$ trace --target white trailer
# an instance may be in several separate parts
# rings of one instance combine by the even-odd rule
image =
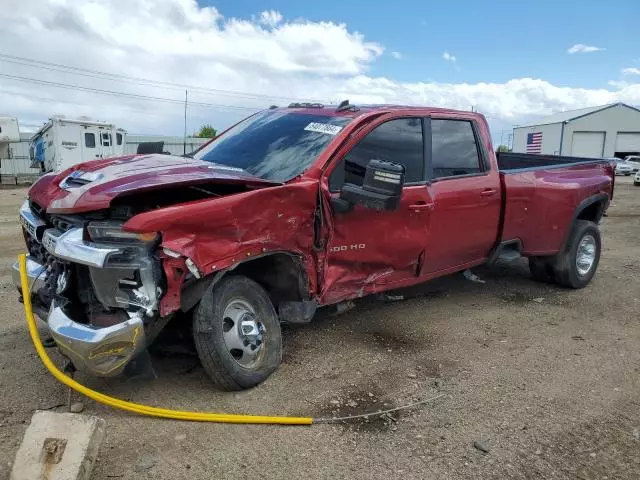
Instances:
[[[85,117],[75,119],[62,116],[54,116],[39,130],[31,137],[30,155],[33,167],[39,167],[43,172],[60,171],[82,162],[122,155],[125,147],[126,131],[106,122],[93,121]]]
[[[0,183],[5,184],[17,184],[21,182],[27,182],[38,176],[38,171],[29,168],[29,160],[24,142],[27,135],[20,133],[18,121],[16,117],[0,116]]]
[[[11,158],[11,153],[10,144],[20,142],[20,138],[19,127],[17,118],[4,116],[0,116],[0,160]]]
[[[0,116],[0,144],[16,143],[20,141],[19,125],[17,118],[12,117]]]

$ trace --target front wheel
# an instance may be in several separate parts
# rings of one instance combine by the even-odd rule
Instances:
[[[240,390],[250,388],[262,382],[279,367],[282,357],[282,341],[279,320],[271,301],[264,289],[254,281],[244,276],[229,276],[223,278],[205,293],[194,315],[194,339],[197,352],[205,370],[215,385],[222,390]]]
[[[593,277],[598,267],[601,251],[601,237],[597,225],[593,222],[585,220],[577,220],[573,228],[566,250],[560,254],[554,267],[554,275],[556,282],[564,286],[577,289],[585,287]]]
[[[634,186],[640,186],[640,182],[638,182],[634,181]]]

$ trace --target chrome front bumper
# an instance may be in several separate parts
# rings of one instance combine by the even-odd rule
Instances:
[[[128,320],[108,327],[100,328],[95,328],[75,322],[68,317],[61,308],[53,303],[47,321],[52,336],[63,354],[68,357],[77,369],[95,376],[114,376],[120,373],[132,358],[145,347],[145,339],[143,323],[141,316],[135,315]]]
[[[145,347],[145,337],[142,317],[138,314],[131,315],[129,320],[110,326],[102,328],[96,328],[76,322],[69,318],[55,302],[51,306],[47,318],[42,319],[47,323],[51,334],[63,354],[68,357],[77,369],[95,376],[114,376],[120,373],[131,359]],[[43,285],[46,278],[46,267],[27,257],[27,271],[31,292],[37,292]],[[12,269],[13,282],[21,291],[19,264],[15,263]]]

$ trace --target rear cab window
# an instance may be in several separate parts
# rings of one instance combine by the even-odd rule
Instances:
[[[438,119],[431,119],[431,126],[432,140],[431,159],[432,179],[449,178],[481,174],[485,170],[483,160],[472,122],[468,120]]]

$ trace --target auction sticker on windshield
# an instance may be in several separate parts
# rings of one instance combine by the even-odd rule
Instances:
[[[310,122],[303,130],[309,131],[331,135],[335,136],[341,131],[342,127],[334,125],[322,123],[314,122]]]

